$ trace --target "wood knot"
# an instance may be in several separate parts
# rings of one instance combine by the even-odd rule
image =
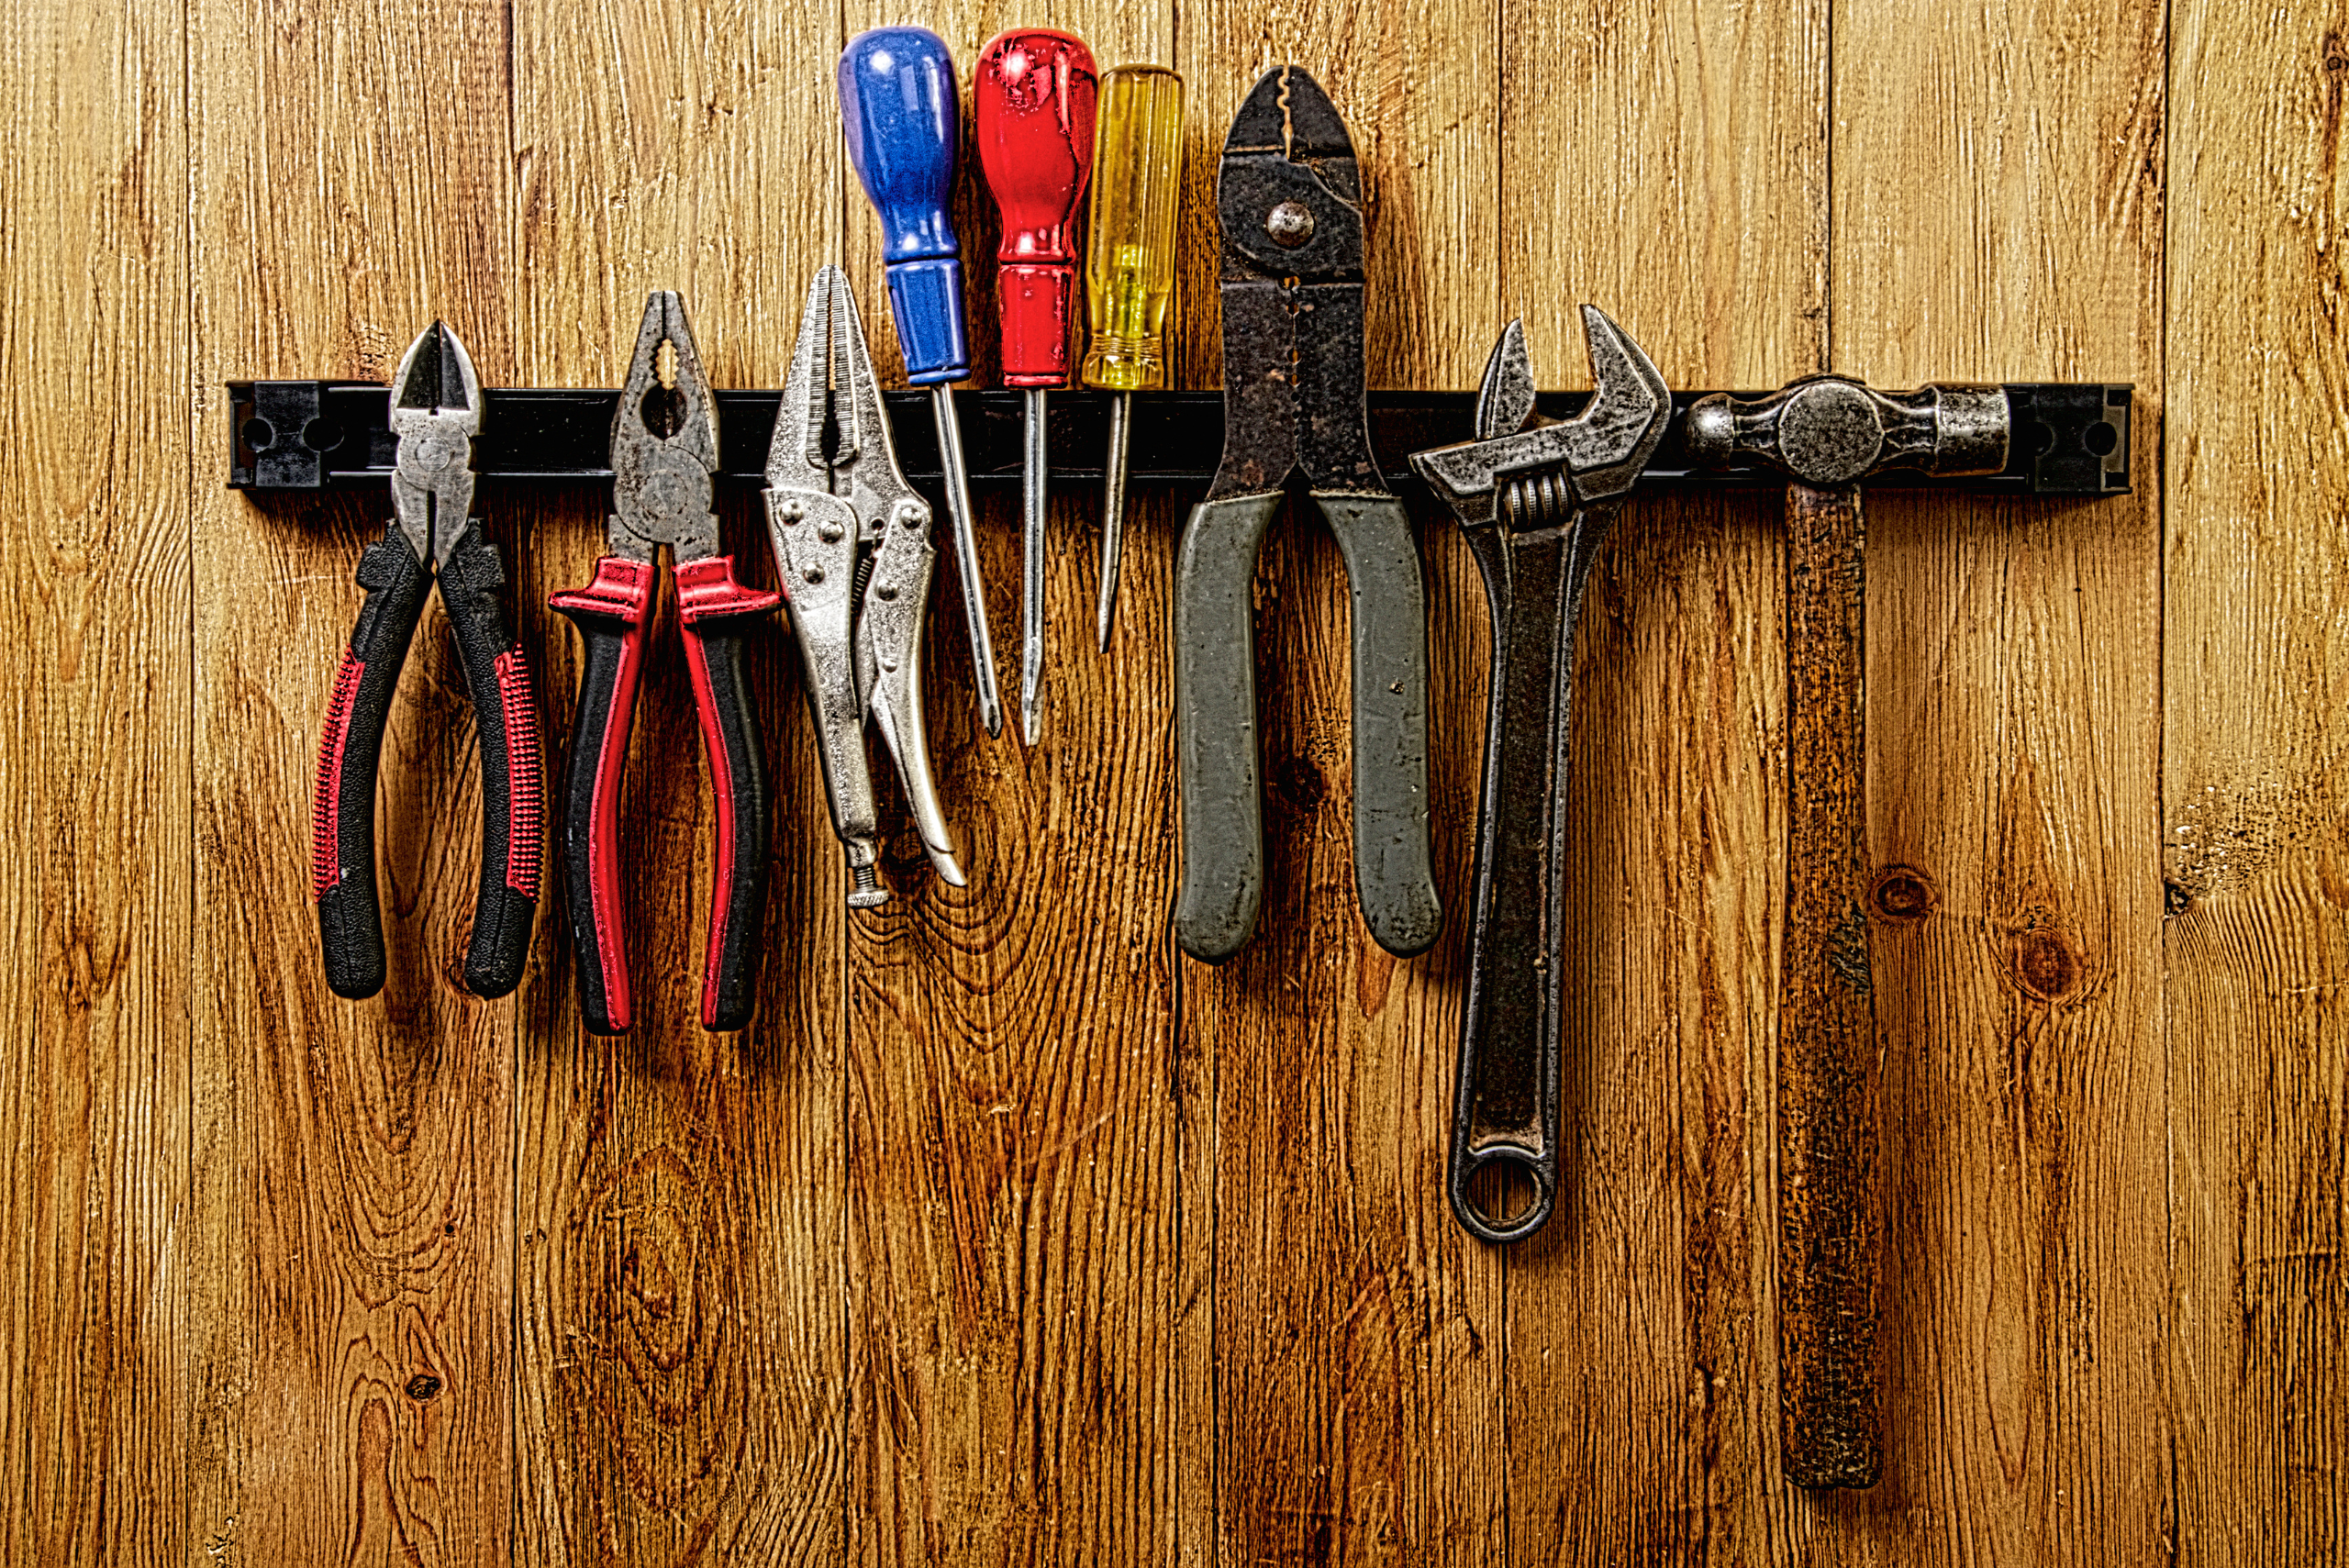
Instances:
[[[1308,759],[1292,756],[1282,761],[1275,769],[1272,782],[1275,793],[1286,806],[1299,812],[1310,812],[1319,808],[1327,796],[1327,784],[1320,771]]]
[[[2054,1006],[2076,1001],[2086,988],[2088,964],[2070,933],[2056,926],[2032,926],[2009,934],[2007,956],[2009,972],[2019,988],[2034,999]]]
[[[441,1391],[442,1382],[432,1374],[420,1373],[410,1379],[405,1385],[405,1391],[409,1397],[418,1402],[429,1401]]]
[[[1870,888],[1868,905],[1879,919],[1901,925],[1920,921],[1932,913],[1938,906],[1938,891],[1931,878],[1922,871],[1908,865],[1891,865],[1878,873]]]

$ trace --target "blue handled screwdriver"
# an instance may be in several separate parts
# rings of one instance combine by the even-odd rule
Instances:
[[[862,32],[850,41],[838,66],[838,87],[850,159],[883,226],[885,263],[893,315],[910,384],[930,388],[954,535],[956,562],[966,613],[982,721],[991,736],[1001,734],[1002,719],[989,628],[979,573],[972,502],[950,384],[970,376],[960,250],[949,210],[956,165],[960,120],[959,93],[948,48],[939,35],[920,28],[893,27]]]

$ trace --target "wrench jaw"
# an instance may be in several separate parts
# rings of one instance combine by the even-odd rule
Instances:
[[[1582,411],[1567,421],[1545,422],[1533,410],[1532,380],[1520,322],[1514,321],[1503,332],[1488,361],[1477,406],[1478,439],[1412,455],[1412,467],[1448,505],[1464,527],[1482,528],[1497,522],[1503,494],[1512,483],[1550,470],[1564,474],[1576,504],[1592,504],[1628,493],[1663,439],[1673,409],[1668,385],[1644,351],[1600,309],[1584,306],[1586,337],[1596,391]]]

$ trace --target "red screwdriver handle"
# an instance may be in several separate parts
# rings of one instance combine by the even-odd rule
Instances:
[[[1001,216],[998,283],[1002,334],[1002,381],[1006,386],[1028,388],[1063,386],[1070,380],[1070,347],[1076,307],[1076,250],[1074,225],[1093,162],[1097,78],[1095,61],[1085,43],[1070,33],[1048,29],[1018,29],[1000,34],[982,50],[974,79],[975,138],[985,177]]]

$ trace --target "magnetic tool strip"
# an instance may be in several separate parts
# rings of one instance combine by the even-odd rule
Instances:
[[[385,484],[394,456],[382,384],[341,381],[233,381],[228,487],[259,491],[336,488]],[[2008,467],[1998,473],[1934,481],[1933,488],[2044,496],[2098,496],[2130,489],[2132,386],[2119,384],[2009,384],[2017,438]],[[608,450],[618,390],[491,388],[476,459],[482,479],[555,483],[609,482]],[[1132,393],[1131,480],[1205,486],[1213,476],[1224,441],[1223,395],[1212,392]],[[1404,477],[1410,452],[1469,439],[1473,432],[1474,393],[1374,391],[1367,395],[1369,435],[1381,471]],[[1022,475],[1023,395],[1013,390],[955,393],[973,482],[1016,486]],[[1048,443],[1053,481],[1099,480],[1112,395],[1064,390],[1051,399]],[[755,487],[761,484],[780,390],[717,390],[721,434],[718,479]],[[1784,473],[1760,468],[1711,472],[1690,463],[1684,441],[1687,408],[1709,391],[1675,392],[1671,423],[1642,486],[1783,489]],[[884,395],[896,449],[909,481],[935,485],[942,474],[928,395],[896,391]],[[1588,393],[1541,394],[1539,413],[1567,420],[1582,410]],[[1898,488],[1902,475],[1893,472],[1875,483]]]

